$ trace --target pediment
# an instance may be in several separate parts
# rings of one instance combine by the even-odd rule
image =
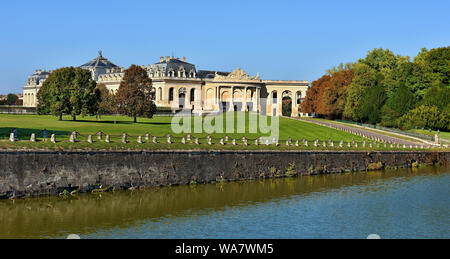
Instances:
[[[221,75],[219,75],[216,71],[214,79],[216,81],[259,81],[261,80],[259,74],[259,72],[256,76],[252,77],[246,72],[243,70],[239,68],[236,69],[229,74],[225,76]]]

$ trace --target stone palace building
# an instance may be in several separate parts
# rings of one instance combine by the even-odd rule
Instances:
[[[160,58],[159,62],[152,65],[142,66],[147,72],[153,83],[153,90],[155,94],[155,102],[158,107],[167,107],[187,109],[199,114],[203,113],[225,111],[252,111],[273,116],[278,116],[282,114],[282,101],[288,97],[291,99],[292,116],[299,117],[298,107],[305,96],[309,85],[308,81],[262,80],[259,75],[251,76],[239,68],[231,72],[197,70],[194,64],[188,63],[185,57],[181,59],[167,56]],[[93,79],[98,83],[102,83],[112,92],[116,92],[124,75],[125,69],[114,64],[102,56],[103,52],[99,51],[99,56],[80,67],[91,71]],[[36,70],[34,74],[29,77],[23,89],[24,106],[33,107],[37,105],[36,95],[45,80],[52,71]]]

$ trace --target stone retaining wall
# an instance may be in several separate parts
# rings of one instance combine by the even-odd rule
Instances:
[[[57,195],[65,192],[95,192],[113,190],[175,185],[179,185],[277,177],[360,171],[379,169],[390,167],[408,167],[439,163],[443,165],[450,165],[450,152],[432,152],[428,151],[410,152],[363,152],[287,151],[179,151],[120,152],[110,151],[81,152],[33,151],[0,151],[0,198],[5,198],[44,195]]]

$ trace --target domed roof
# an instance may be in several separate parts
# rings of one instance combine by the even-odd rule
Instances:
[[[118,68],[120,67],[116,65],[111,62],[107,59],[102,56],[102,52],[100,49],[99,54],[100,55],[96,58],[87,63],[80,66],[80,67],[85,69],[88,68],[100,68],[98,67],[107,68]]]

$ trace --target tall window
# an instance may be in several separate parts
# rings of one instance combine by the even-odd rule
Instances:
[[[173,96],[174,90],[175,89],[171,88],[169,90],[169,101],[173,101]]]
[[[190,102],[194,102],[195,100],[195,90],[193,87],[190,92]]]

